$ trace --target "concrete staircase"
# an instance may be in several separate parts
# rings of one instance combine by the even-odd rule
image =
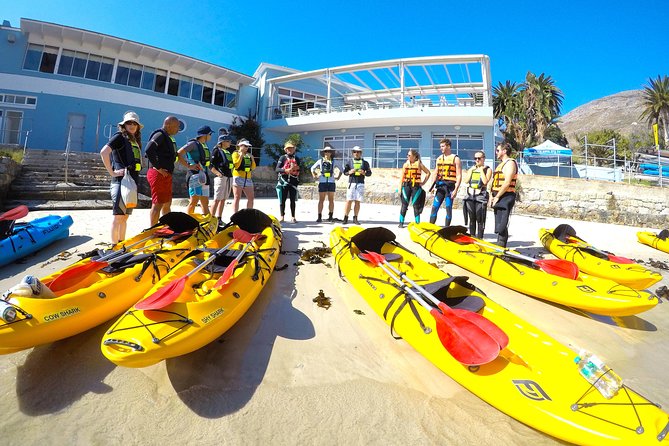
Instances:
[[[101,160],[99,153],[71,152],[68,156],[60,150],[50,150],[35,149],[27,150],[22,165],[21,173],[12,183],[4,206],[8,209],[21,204],[25,204],[33,210],[60,209],[111,209],[112,205],[109,193],[110,178]],[[150,206],[150,198],[140,194],[140,207]]]

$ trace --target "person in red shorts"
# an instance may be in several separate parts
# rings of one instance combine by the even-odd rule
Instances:
[[[151,205],[150,216],[151,226],[157,224],[160,216],[170,212],[172,199],[172,175],[174,170],[177,154],[177,146],[174,136],[179,132],[179,120],[174,116],[169,116],[164,120],[163,127],[154,131],[151,135],[146,147],[145,153],[151,166],[147,172],[147,178],[151,189],[152,207]]]

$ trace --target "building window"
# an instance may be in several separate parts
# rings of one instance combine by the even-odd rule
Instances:
[[[36,97],[26,96],[22,95],[0,94],[0,102],[7,104],[18,105],[23,107],[20,108],[35,108],[37,99]]]
[[[144,68],[141,81],[141,88],[148,90],[154,90],[155,80],[156,76],[155,75],[155,71],[153,68],[145,67]]]
[[[181,77],[180,75],[172,72],[168,81],[168,85],[167,92],[169,95],[178,96],[180,79]]]
[[[128,78],[128,86],[140,88],[142,73],[143,66],[135,64],[130,64]]]
[[[155,92],[161,93],[165,93],[165,90],[167,82],[167,73],[166,71],[157,69],[155,73],[156,77],[154,89]]]
[[[213,83],[204,81],[204,84],[203,89],[202,102],[206,103],[211,104],[213,99],[213,93],[214,89],[213,87]]]
[[[420,148],[421,137],[421,133],[399,133],[397,134],[379,134],[375,135],[374,144],[373,166],[380,168],[398,168],[402,166],[406,159],[409,148]]]
[[[29,70],[38,71],[48,73],[54,73],[58,54],[58,48],[42,45],[30,44],[27,50],[23,68]]]
[[[19,111],[6,111],[2,120],[2,124],[4,124],[0,130],[2,130],[2,136],[0,139],[1,143],[12,145],[20,145],[22,123],[23,113]]]
[[[190,98],[191,95],[192,77],[182,76],[181,77],[179,81],[179,96],[182,97],[186,98]]]
[[[88,55],[86,53],[76,52],[75,57],[73,63],[72,72],[72,76],[79,77],[84,77],[86,69]]]
[[[463,169],[469,168],[475,164],[474,157],[475,152],[480,151],[484,151],[483,134],[474,133],[472,134],[432,134],[432,159],[436,159],[441,153],[439,145],[439,141],[445,138],[451,140],[451,149],[452,153],[456,154],[460,157]]]
[[[355,146],[364,147],[364,135],[337,135],[335,136],[325,136],[323,139],[323,146],[329,145],[335,149],[335,156],[340,159],[346,160],[352,157],[351,149]],[[365,155],[370,156],[370,154],[365,154],[365,150],[363,150],[363,158]]]
[[[203,92],[203,81],[197,79],[193,79],[193,81],[191,93],[191,99],[198,100],[196,101],[201,101]]]
[[[127,85],[133,87],[140,87],[142,77],[143,67],[144,66],[125,61],[119,61],[116,74],[115,83],[122,85]]]
[[[71,76],[75,55],[75,51],[67,50],[63,50],[61,56],[58,68],[58,74],[66,75]]]
[[[235,108],[237,104],[237,96],[235,92],[227,91],[225,97],[225,106],[229,108]]]
[[[98,79],[100,73],[101,59],[103,59],[99,56],[90,55],[88,61],[85,74],[85,78],[94,80]]]

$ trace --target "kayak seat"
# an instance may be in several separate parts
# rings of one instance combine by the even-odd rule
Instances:
[[[111,258],[110,264],[106,267],[102,269],[103,272],[112,273],[124,270],[140,263],[142,263],[153,256],[153,254],[149,253],[147,254],[139,254],[131,256],[120,261],[115,262]]]
[[[667,240],[669,237],[669,229],[664,229],[658,233],[657,237],[662,240]]]
[[[218,256],[217,256],[215,260],[204,268],[207,272],[212,273],[221,273],[225,271],[226,267],[230,265],[235,258],[241,253],[241,250],[228,250]],[[201,264],[204,260],[198,258],[193,259],[197,265]],[[206,251],[212,253],[214,253],[218,250],[207,248]],[[244,257],[242,257],[239,262],[240,265],[244,263]]]
[[[454,309],[461,309],[476,312],[480,311],[485,307],[485,302],[481,297],[475,296],[467,296],[449,297],[450,285],[454,282],[461,285],[468,284],[467,279],[469,277],[461,276],[453,276],[441,280],[423,285],[422,286],[425,290],[436,297],[440,301],[445,303],[450,307]]]
[[[4,220],[0,221],[0,240],[6,239],[7,238],[12,235],[15,222],[15,220]]]

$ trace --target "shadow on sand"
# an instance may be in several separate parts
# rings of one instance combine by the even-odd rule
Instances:
[[[106,328],[106,324],[97,327],[69,338],[50,344],[34,348],[28,355],[24,364],[18,367],[16,385],[17,398],[21,412],[27,415],[35,416],[55,413],[66,408],[90,392],[98,394],[108,393],[113,389],[103,382],[116,366],[105,359],[100,350],[100,340]]]
[[[295,340],[306,340],[315,337],[314,325],[306,316],[292,305],[296,295],[295,284],[296,267],[292,266],[285,270],[274,272],[256,301],[238,323],[216,341],[192,353],[166,361],[166,369],[170,380],[179,398],[195,413],[206,418],[219,418],[239,410],[250,400],[265,376],[275,341],[279,337]],[[284,236],[284,246],[296,246],[295,236],[288,231]],[[286,262],[282,255],[277,262],[277,267]]]

